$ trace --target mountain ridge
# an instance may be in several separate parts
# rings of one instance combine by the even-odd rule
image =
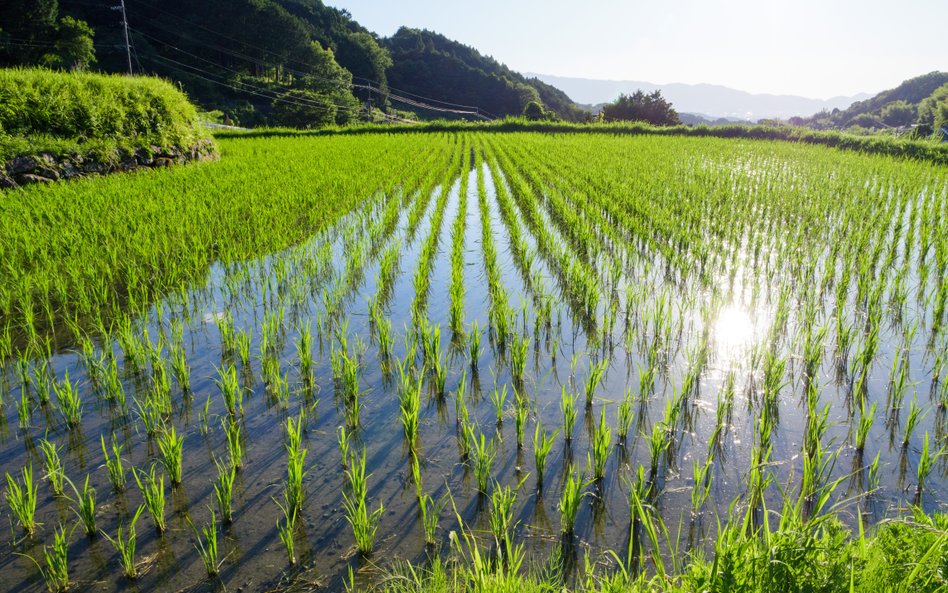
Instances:
[[[643,81],[599,79],[550,75],[524,71],[523,76],[535,77],[562,90],[572,99],[580,104],[590,106],[612,101],[621,93],[628,93],[640,89],[647,92],[660,89],[665,98],[670,101],[679,112],[696,113],[715,118],[736,118],[754,121],[761,119],[786,118],[827,110],[847,108],[854,103],[872,97],[872,93],[861,93],[851,96],[838,96],[825,99],[818,99],[789,94],[753,93],[711,83],[672,83],[660,84]]]

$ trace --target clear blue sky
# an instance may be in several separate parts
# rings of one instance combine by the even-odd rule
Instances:
[[[484,0],[473,2],[448,0],[324,0],[330,5],[348,10],[358,22],[382,36],[392,35],[400,25],[430,29],[478,49],[518,71],[601,79],[720,84],[752,92],[786,93],[818,98],[877,91],[893,87],[904,79],[935,70],[948,70],[948,0],[586,0]]]

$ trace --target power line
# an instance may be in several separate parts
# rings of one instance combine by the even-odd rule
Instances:
[[[477,106],[463,105],[423,96],[389,87],[389,91],[398,93],[396,101],[411,105],[418,108],[441,112],[475,116],[485,120],[495,118],[491,113]],[[255,45],[249,42],[231,37],[173,13],[157,7],[149,2],[134,0],[156,11],[167,15],[225,39],[277,57],[281,60],[288,60],[285,56],[266,48]],[[364,77],[355,77],[370,84],[366,85],[350,85],[355,88],[362,88],[391,98],[392,92],[386,93],[381,90],[381,83]],[[262,61],[213,44],[191,40],[194,43],[216,49],[261,65],[269,65]],[[282,65],[285,70],[305,76],[311,76],[325,80],[333,84],[339,83],[308,73],[303,73]],[[462,109],[448,109],[431,105],[431,103],[437,103],[451,107],[458,107]],[[314,65],[298,59],[291,62],[311,67]],[[159,26],[157,28],[184,37],[186,36],[180,31],[170,31]],[[153,20],[149,25],[156,26]]]

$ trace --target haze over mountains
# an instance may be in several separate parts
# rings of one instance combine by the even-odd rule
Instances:
[[[572,100],[584,105],[596,105],[612,101],[621,93],[631,93],[638,89],[648,92],[658,89],[679,113],[694,113],[717,118],[732,118],[752,120],[771,118],[785,118],[816,113],[822,110],[845,109],[855,102],[869,98],[872,94],[864,93],[848,97],[835,97],[824,100],[791,95],[755,94],[714,84],[685,84],[681,83],[657,84],[641,81],[622,81],[586,79],[531,73],[525,76],[535,77],[564,91]]]

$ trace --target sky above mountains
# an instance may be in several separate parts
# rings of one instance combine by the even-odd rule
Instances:
[[[359,23],[386,37],[402,26],[431,29],[473,47],[518,71],[597,79],[719,84],[755,93],[793,94],[822,99],[892,88],[905,79],[932,71],[948,69],[948,0],[796,0],[792,2],[768,0],[670,0],[663,2],[635,0],[483,0],[473,3],[450,0],[325,0],[329,5],[348,10]]]

